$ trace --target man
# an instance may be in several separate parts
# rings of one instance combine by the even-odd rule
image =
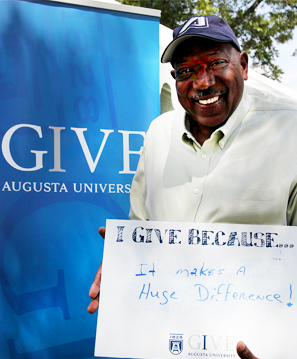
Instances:
[[[296,225],[297,221],[296,201],[297,185],[297,144],[293,134],[297,129],[297,106],[266,101],[257,91],[246,90],[244,85],[248,71],[248,57],[246,52],[241,52],[239,44],[232,30],[224,20],[212,15],[203,17],[192,17],[179,27],[174,30],[173,39],[162,55],[161,62],[171,62],[173,67],[172,74],[176,81],[176,88],[179,100],[185,111],[174,111],[163,114],[152,123],[147,133],[143,150],[132,186],[130,199],[131,205],[130,218],[142,220],[184,221],[261,224]],[[97,297],[99,291],[101,270],[99,270],[90,291],[91,298]],[[236,348],[241,358],[255,358],[241,341]],[[89,308],[90,313],[97,309],[97,301],[92,301]],[[98,231],[103,235],[103,228]]]

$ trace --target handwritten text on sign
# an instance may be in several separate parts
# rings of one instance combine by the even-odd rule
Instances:
[[[245,340],[257,355],[271,358],[290,357],[290,351],[284,352],[292,328],[296,327],[294,297],[294,289],[297,285],[295,277],[297,263],[295,239],[297,235],[297,229],[291,227],[157,222],[121,221],[108,221],[104,253],[103,270],[95,354],[108,357],[153,358],[170,358],[174,355],[184,356],[225,356],[236,357],[236,344],[238,340]],[[272,343],[274,347],[269,356],[266,350]],[[111,344],[115,339],[117,343],[117,349]]]

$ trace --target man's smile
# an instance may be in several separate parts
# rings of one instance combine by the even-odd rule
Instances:
[[[204,100],[198,100],[199,104],[206,105],[211,104],[218,101],[219,100],[219,96],[217,96]]]
[[[207,90],[205,91],[201,91],[197,93],[193,96],[191,97],[191,101],[197,105],[202,105],[206,106],[207,105],[211,105],[216,103],[228,92],[226,91],[218,91],[210,90],[212,91]]]

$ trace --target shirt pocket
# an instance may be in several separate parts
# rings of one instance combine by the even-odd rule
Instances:
[[[222,215],[221,222],[252,224],[277,224],[282,225],[286,224],[286,214],[283,207],[283,202],[281,199],[281,189],[257,189],[244,188],[240,189],[223,189],[220,205]]]
[[[280,201],[281,199],[281,190],[279,189],[247,189],[241,188],[243,189],[224,189],[222,193],[222,200],[237,201]]]

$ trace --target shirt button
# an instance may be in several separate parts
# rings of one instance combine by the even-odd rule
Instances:
[[[204,161],[207,157],[207,155],[206,154],[202,154],[201,157]]]
[[[199,189],[197,187],[195,190],[194,188],[194,193],[197,194],[199,193]]]

